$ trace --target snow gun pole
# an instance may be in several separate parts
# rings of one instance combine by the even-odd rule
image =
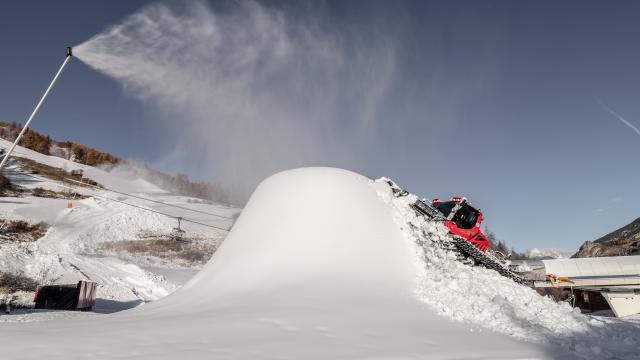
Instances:
[[[33,111],[21,131],[12,145],[0,163],[0,169],[1,171],[6,162],[26,131],[28,127],[43,103],[52,88],[68,62],[73,55],[71,47],[66,47],[66,56],[64,61],[48,87]]]

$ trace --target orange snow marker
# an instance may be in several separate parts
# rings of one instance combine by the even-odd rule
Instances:
[[[73,208],[73,205],[71,201],[68,201],[67,206],[68,210],[69,209]]]

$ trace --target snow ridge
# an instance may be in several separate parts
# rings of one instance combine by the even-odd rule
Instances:
[[[472,324],[521,339],[541,343],[549,343],[568,349],[578,356],[583,357],[614,355],[605,348],[614,348],[617,355],[622,348],[634,355],[636,343],[635,337],[640,325],[618,320],[583,315],[566,303],[556,303],[550,298],[541,296],[532,289],[515,283],[494,271],[480,267],[469,267],[456,260],[454,254],[438,246],[438,242],[449,236],[443,224],[428,221],[423,217],[417,215],[410,205],[417,200],[417,196],[394,197],[385,177],[372,182],[380,198],[393,207],[394,219],[413,249],[418,276],[416,294],[421,300],[442,315],[458,321]]]

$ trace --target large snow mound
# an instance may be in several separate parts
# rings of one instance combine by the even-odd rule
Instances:
[[[380,197],[381,185],[353,172],[327,168],[306,168],[279,173],[266,180],[258,187],[229,235],[210,261],[192,281],[174,293],[156,302],[121,313],[36,324],[8,324],[0,327],[0,338],[13,346],[3,349],[9,358],[68,358],[69,354],[83,354],[106,358],[127,357],[271,359],[384,358],[390,359],[417,358],[547,358],[557,353],[543,345],[522,342],[514,338],[440,316],[417,295],[425,280],[413,239],[397,221],[402,212]]]
[[[289,287],[312,288],[330,283],[332,289],[321,297],[330,297],[339,294],[367,294],[373,296],[409,298],[416,286],[415,269],[407,245],[393,220],[391,208],[380,201],[371,187],[368,179],[354,173],[328,168],[319,168],[284,172],[271,177],[262,183],[252,197],[225,242],[203,270],[184,290],[194,288],[208,296],[215,295],[217,299],[240,294],[277,291]]]

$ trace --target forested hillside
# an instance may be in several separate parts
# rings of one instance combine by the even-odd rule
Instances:
[[[63,158],[86,165],[100,167],[108,170],[118,166],[163,188],[182,195],[191,196],[224,203],[232,203],[227,191],[219,185],[207,182],[195,182],[190,180],[187,175],[179,173],[174,176],[154,169],[146,165],[123,159],[108,153],[71,141],[58,141],[31,129],[27,129],[19,145],[43,154],[55,156]],[[23,126],[15,122],[0,122],[0,138],[11,141],[15,141]]]
[[[91,166],[107,165],[114,165],[120,163],[121,159],[108,153],[103,152],[84,145],[69,141],[57,141],[28,128],[19,144],[19,145],[46,155],[52,155],[67,159],[83,164]],[[0,137],[13,142],[17,137],[23,126],[15,122],[0,122]]]

